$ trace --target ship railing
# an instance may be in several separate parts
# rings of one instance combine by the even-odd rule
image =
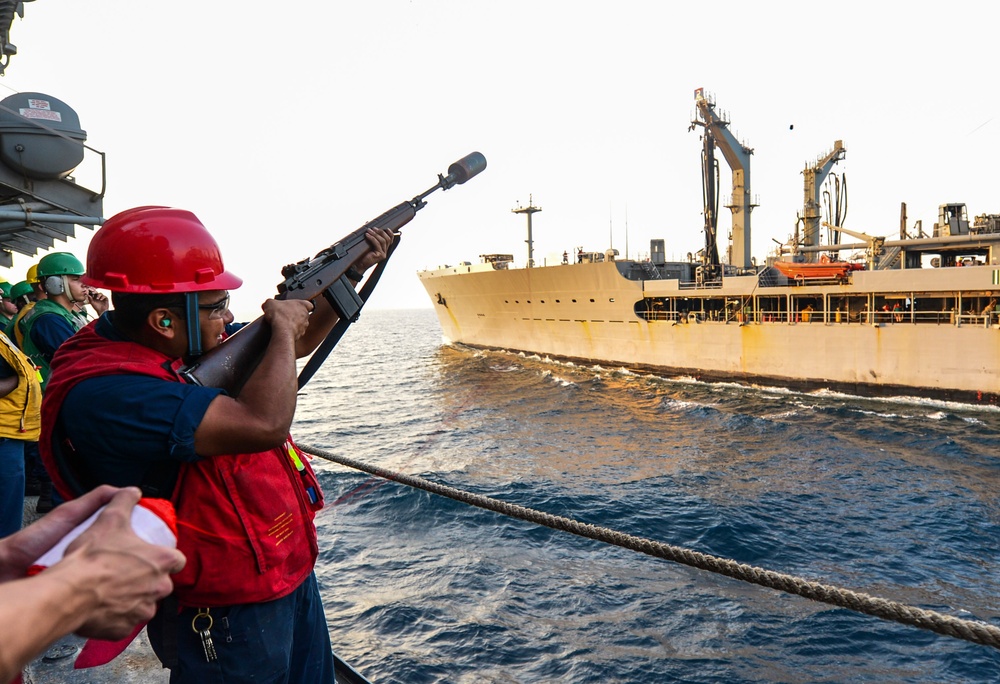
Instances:
[[[955,325],[958,316],[952,311],[897,310],[893,311],[874,310],[849,311],[834,308],[827,317],[822,309],[809,312],[808,316],[801,312],[782,319],[782,323],[786,321],[808,323],[826,323],[835,325],[848,324],[877,325],[904,324],[936,324]]]
[[[638,317],[647,321],[674,322],[697,322],[708,321],[732,323],[779,324],[880,325],[928,324],[985,327],[1000,325],[1000,315],[996,312],[958,314],[954,311],[915,310],[911,311],[868,311],[816,310],[791,312],[781,311],[734,312],[730,311],[704,312],[677,312],[653,310],[635,312]]]
[[[913,312],[913,322],[925,324],[950,325],[955,325],[959,315],[955,312],[950,310],[939,311],[919,310]],[[910,313],[907,313],[908,318]]]
[[[721,280],[714,280],[712,281],[706,281],[701,283],[694,281],[680,281],[678,284],[678,288],[682,290],[696,290],[719,289],[721,288],[723,284]]]
[[[795,322],[798,316],[795,312],[790,313],[785,311],[761,311],[751,318],[752,322],[765,324],[776,323],[786,323]],[[817,314],[814,310],[813,315]],[[822,317],[817,320],[822,320]]]
[[[646,311],[636,312],[639,317],[648,321],[676,321],[680,319],[681,314],[677,312],[673,312],[657,310],[653,310],[651,311]]]
[[[958,325],[960,326],[969,325],[979,327],[987,327],[987,328],[996,323],[996,315],[992,313],[980,314],[962,314],[958,315]]]

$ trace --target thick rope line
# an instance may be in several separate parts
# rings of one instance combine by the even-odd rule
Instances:
[[[761,586],[782,591],[883,619],[913,626],[947,636],[1000,649],[1000,628],[984,622],[962,619],[833,586],[826,585],[781,573],[611,530],[460,490],[414,476],[406,475],[337,455],[319,448],[298,444],[302,451],[335,463],[484,509],[595,540],[611,544]]]

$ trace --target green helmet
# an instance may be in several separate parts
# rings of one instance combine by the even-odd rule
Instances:
[[[25,295],[30,295],[33,291],[31,283],[24,281],[20,281],[11,287],[9,295],[10,298],[15,300]]]
[[[48,254],[40,260],[38,264],[37,275],[40,280],[53,276],[72,275],[81,276],[85,273],[85,269],[83,265],[73,254],[66,252],[57,252]]]
[[[0,284],[0,294],[4,298],[11,298],[11,289],[12,287],[10,283],[3,280]]]

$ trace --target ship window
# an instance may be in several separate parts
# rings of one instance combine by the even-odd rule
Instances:
[[[519,300],[515,300],[515,304],[519,304]]]
[[[609,298],[609,302],[612,303],[616,302],[615,301],[615,298],[611,297],[613,298]]]
[[[539,303],[544,304],[545,302],[545,300],[541,300],[541,302]]]
[[[592,297],[590,300],[591,303],[594,303],[595,301]]]
[[[577,300],[575,299],[570,300],[573,302],[571,303],[577,303]]]
[[[555,303],[560,303],[560,300],[556,299],[558,300],[555,300]]]
[[[526,300],[527,305],[528,304],[531,304],[531,300]]]

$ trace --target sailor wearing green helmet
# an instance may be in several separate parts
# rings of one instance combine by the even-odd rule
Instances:
[[[0,329],[4,329],[10,322],[17,313],[17,308],[14,304],[11,297],[11,283],[4,281],[0,281],[0,325]]]
[[[33,308],[35,302],[33,285],[26,280],[13,285],[10,292],[10,297],[18,312],[4,328],[4,332],[10,340],[14,342],[19,348],[23,349],[24,332],[21,322],[25,316],[29,314]]]
[[[9,295],[12,300],[19,309],[25,304],[31,301],[35,301],[31,297],[33,290],[32,284],[27,281],[20,281],[11,287]],[[23,301],[18,302],[19,298]]]
[[[5,335],[0,335],[0,537],[5,537],[21,529],[24,512],[24,498],[26,487],[26,476],[29,470],[28,448],[32,449],[33,457],[30,463],[45,471],[38,456],[37,440],[39,435],[41,392],[38,378],[32,362]],[[5,282],[0,284],[5,309],[9,302],[10,284]],[[52,504],[50,480],[49,485],[49,503]]]
[[[15,315],[4,327],[5,336],[0,336],[0,393],[6,387],[13,387],[0,398],[0,404],[6,409],[0,412],[0,451],[22,454],[20,486],[16,492],[4,488],[3,497],[16,497],[16,506],[24,510],[24,495],[39,496],[34,506],[37,514],[45,513],[54,507],[52,483],[39,457],[37,439],[33,426],[40,425],[39,405],[41,396],[40,377],[31,360],[20,351],[21,344],[15,336],[22,313],[32,310],[34,295],[30,282],[22,281],[12,286],[8,283],[0,283],[0,292],[3,298],[2,310],[7,313],[9,304]],[[0,510],[7,510],[7,504],[0,502]],[[12,464],[7,460],[4,465],[9,469]]]
[[[83,265],[74,255],[64,252],[56,252],[44,256],[38,264],[37,277],[47,297],[36,302],[31,312],[22,317],[23,340],[22,349],[40,369],[43,391],[50,372],[49,364],[56,350],[67,339],[86,324],[88,319],[82,308],[90,302],[99,316],[108,309],[108,301],[106,297],[83,285],[80,278],[85,272]]]

